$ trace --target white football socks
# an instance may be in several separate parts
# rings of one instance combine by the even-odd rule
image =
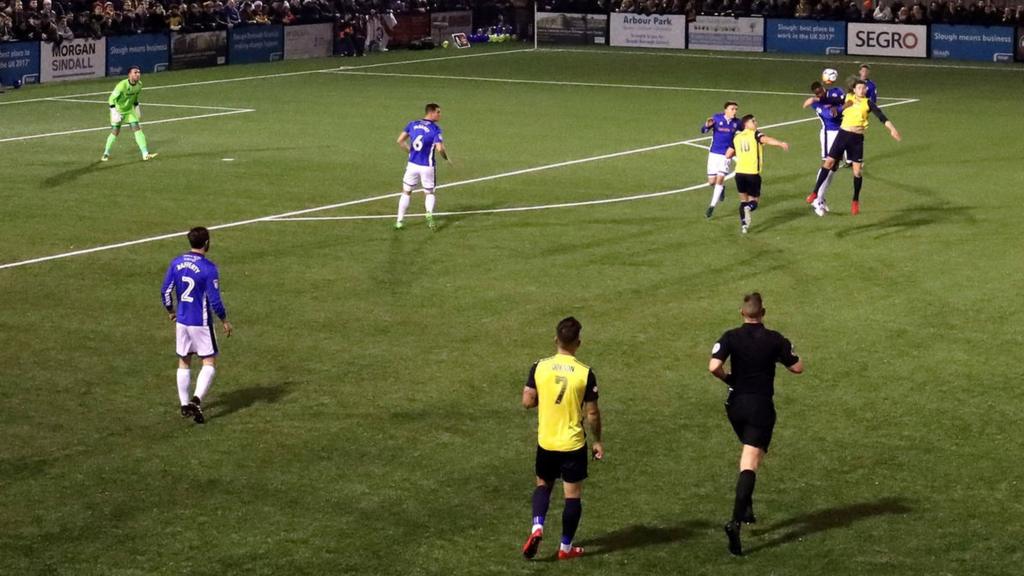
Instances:
[[[822,184],[818,192],[818,196],[823,202],[826,193],[829,187],[836,172],[834,171],[830,171],[824,182]]]
[[[190,387],[191,371],[187,368],[177,368],[177,385],[180,404],[181,406],[185,406],[189,404],[190,398],[189,391]]]
[[[432,214],[434,209],[436,199],[434,194],[431,192],[427,192],[425,195],[425,209],[428,214]]]
[[[411,194],[407,194],[403,193],[400,197],[397,218],[399,222],[403,221],[407,210],[410,204],[411,200]]]
[[[210,365],[204,365],[198,374],[195,395],[201,400],[204,398],[210,387],[215,374],[215,367]]]
[[[713,195],[710,204],[712,207],[716,206],[718,202],[724,189],[724,185],[716,184],[713,188]]]

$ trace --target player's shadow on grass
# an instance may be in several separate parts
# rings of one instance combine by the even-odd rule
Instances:
[[[59,172],[43,180],[42,187],[49,189],[72,183],[83,176],[99,169],[102,163],[98,160],[85,165]],[[125,161],[124,163],[116,163],[103,166],[103,170],[111,170],[133,165]]]
[[[235,413],[252,407],[257,404],[274,404],[289,394],[296,385],[296,382],[283,382],[283,383],[265,386],[257,386],[230,391],[220,395],[217,399],[204,406],[204,410],[210,419],[214,419],[227,417]]]
[[[786,544],[814,534],[840,528],[846,528],[858,521],[879,516],[908,514],[913,511],[907,500],[901,497],[890,497],[871,502],[865,502],[824,509],[794,517],[772,525],[764,529],[751,529],[752,536],[761,536],[782,531],[786,532],[763,543],[746,548],[745,552],[749,553]]]
[[[687,539],[700,532],[712,527],[713,523],[703,520],[693,520],[669,526],[653,526],[638,524],[619,529],[597,537],[584,540],[579,544],[586,549],[587,556],[594,556],[608,554],[624,550],[660,545],[669,544]]]

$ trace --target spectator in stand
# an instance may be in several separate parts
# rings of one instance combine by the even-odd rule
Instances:
[[[850,0],[847,5],[844,14],[844,19],[851,22],[857,22],[863,20],[863,14],[861,8],[858,4],[857,0]]]
[[[890,5],[890,0],[881,0],[873,13],[873,19],[877,22],[892,22],[894,18],[891,6]]]
[[[795,18],[805,19],[810,17],[812,13],[812,8],[810,4],[809,0],[799,0],[794,15]]]
[[[924,10],[920,3],[915,2],[915,3],[911,10],[910,24],[927,24],[928,20]]]
[[[900,24],[910,24],[910,10],[905,6],[900,9],[895,18],[895,23]]]
[[[184,25],[184,20],[182,16],[180,6],[176,4],[171,6],[166,18],[166,23],[169,30],[177,32],[183,29]]]
[[[13,21],[11,17],[14,11],[7,6],[0,14],[0,42],[15,41]]]
[[[154,2],[147,16],[147,25],[146,27],[149,32],[163,32],[167,27],[167,13],[163,5],[157,2]]]
[[[242,22],[240,13],[237,7],[235,0],[227,0],[223,7],[221,17],[228,27],[231,28],[238,25]]]
[[[271,23],[270,18],[268,14],[268,8],[260,2],[256,3],[260,5],[256,14],[255,19],[255,25],[265,25]]]

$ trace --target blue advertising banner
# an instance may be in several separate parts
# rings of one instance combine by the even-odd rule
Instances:
[[[229,64],[243,64],[267,62],[282,60],[284,51],[284,38],[283,25],[265,25],[263,26],[250,26],[233,28],[229,35]]]
[[[766,46],[767,52],[782,53],[799,53],[833,55],[846,53],[846,23],[838,21],[820,21],[801,19],[768,19],[765,26]]]
[[[931,28],[931,57],[935,59],[948,59],[996,62],[1012,62],[1014,57],[1014,29],[1010,27],[960,26],[933,24]]]
[[[39,83],[40,63],[40,42],[14,42],[12,43],[0,43],[0,83],[4,86],[12,86],[17,82],[22,84]]]
[[[140,34],[138,35],[108,37],[107,46],[106,75],[111,76],[120,76],[126,74],[130,66],[139,66],[144,73],[160,72],[168,69],[170,60],[170,38],[168,34]]]

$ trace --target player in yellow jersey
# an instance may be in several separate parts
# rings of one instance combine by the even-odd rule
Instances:
[[[859,198],[862,186],[864,135],[868,125],[869,114],[873,113],[887,128],[892,138],[900,142],[901,137],[894,125],[868,96],[868,86],[864,80],[856,79],[853,85],[853,94],[847,94],[843,103],[842,121],[839,132],[819,172],[814,189],[818,191],[830,172],[836,170],[844,154],[852,164],[854,191],[851,206],[851,215],[859,214]],[[824,199],[818,198],[823,203]]]
[[[150,160],[158,154],[149,154],[146,138],[140,127],[141,111],[139,99],[142,90],[141,75],[141,69],[137,66],[132,66],[129,70],[128,77],[117,84],[108,99],[108,105],[110,110],[111,132],[108,136],[104,152],[100,160],[104,162],[109,161],[111,149],[119,134],[122,124],[126,122],[130,125],[134,133],[135,139],[144,160]]]
[[[761,174],[763,167],[763,146],[767,145],[779,147],[788,152],[789,147],[787,143],[765,135],[758,130],[758,123],[754,115],[748,114],[741,119],[742,130],[734,135],[732,146],[726,152],[727,157],[736,159],[735,180],[740,199],[739,214],[742,233],[747,233],[751,224],[751,213],[757,209],[761,191]]]
[[[551,357],[540,360],[531,367],[522,397],[523,407],[538,408],[538,442],[535,467],[536,485],[532,500],[533,514],[531,533],[522,550],[525,558],[533,559],[543,538],[544,521],[555,480],[562,478],[566,504],[563,513],[561,544],[557,556],[560,561],[583,555],[583,549],[572,544],[582,513],[581,497],[583,480],[587,477],[588,452],[583,423],[585,417],[589,426],[592,443],[591,448],[594,458],[599,460],[604,457],[596,376],[590,368],[576,359],[575,354],[580,345],[581,324],[573,317],[562,319],[556,329],[556,341],[557,353]]]

